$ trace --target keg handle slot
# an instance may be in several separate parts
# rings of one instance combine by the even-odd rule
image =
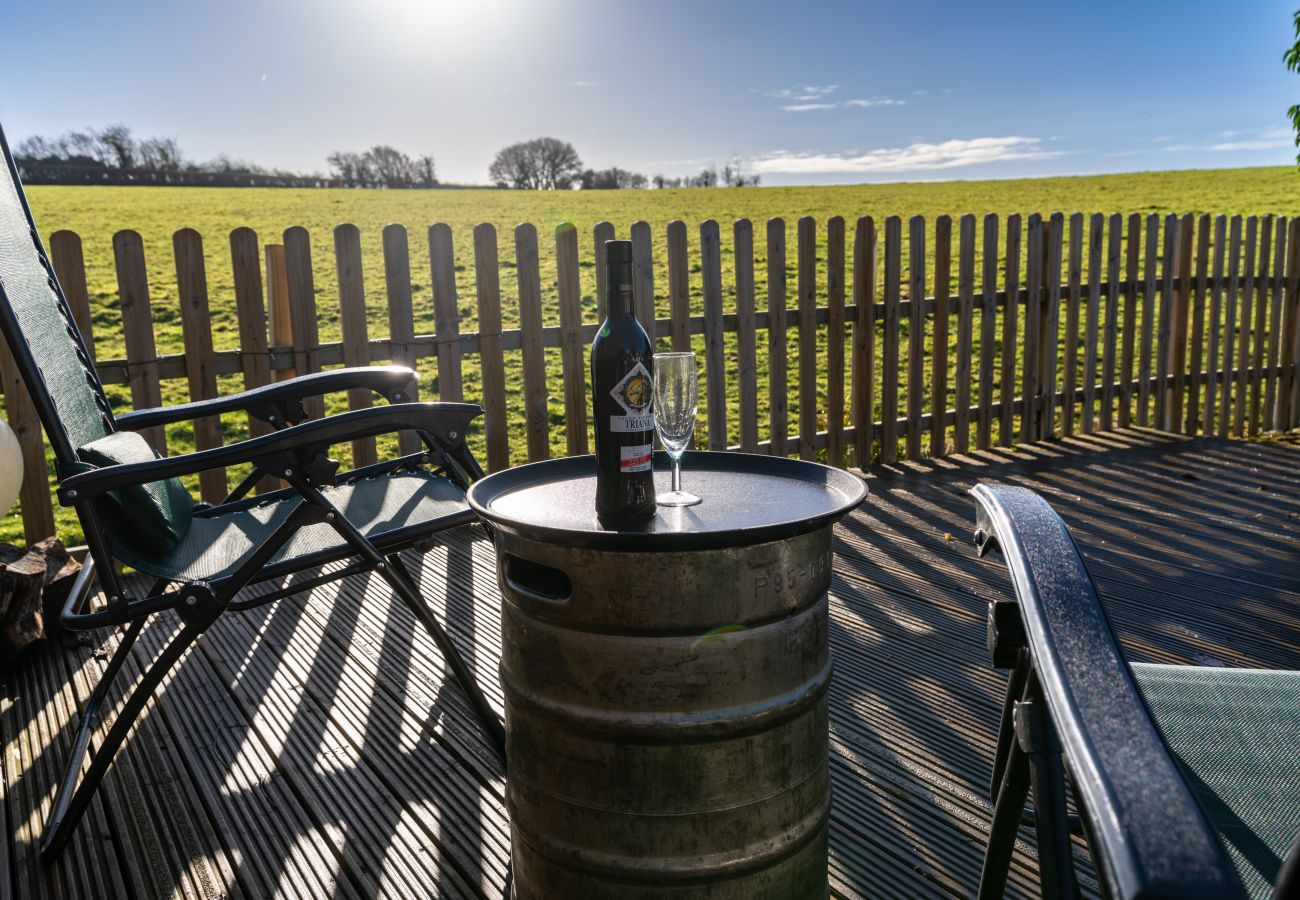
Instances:
[[[505,579],[510,589],[516,593],[536,601],[553,604],[566,602],[572,597],[572,584],[568,576],[560,570],[507,553],[505,557]]]

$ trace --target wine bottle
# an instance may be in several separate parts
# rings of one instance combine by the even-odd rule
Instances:
[[[633,313],[633,253],[631,241],[606,241],[607,315],[593,342],[591,356],[591,381],[597,470],[596,511],[601,520],[634,521],[653,517],[656,507],[652,464],[654,425],[652,406],[653,345]]]

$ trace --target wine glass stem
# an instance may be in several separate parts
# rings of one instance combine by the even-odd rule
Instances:
[[[681,459],[678,455],[671,458],[671,470],[672,492],[680,492],[681,488],[681,477],[680,473]]]

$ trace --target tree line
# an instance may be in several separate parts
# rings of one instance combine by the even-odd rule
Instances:
[[[410,188],[452,187],[440,182],[432,154],[411,156],[389,145],[377,145],[363,151],[335,151],[326,156],[331,174],[301,173],[266,168],[222,154],[204,163],[187,159],[175,138],[159,137],[137,138],[127,126],[119,124],[99,129],[71,130],[56,138],[32,136],[17,144],[14,156],[24,182],[31,184],[148,184],[165,185]],[[585,168],[573,144],[547,136],[510,145],[497,153],[488,171],[492,186],[525,190],[695,188],[758,186],[760,176],[747,174],[738,158],[727,163],[720,172],[712,165],[693,176],[671,178],[658,174],[651,177],[616,166],[604,169]]]

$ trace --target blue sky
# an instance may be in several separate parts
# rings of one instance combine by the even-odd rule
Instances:
[[[188,158],[205,160],[222,152],[273,167],[325,172],[328,152],[387,142],[413,155],[432,152],[443,180],[482,182],[495,150],[514,141],[548,134],[573,142],[585,163],[676,176],[737,157],[771,184],[987,178],[1287,164],[1295,156],[1284,111],[1300,99],[1300,78],[1282,66],[1297,0],[1185,0],[1181,2],[855,2],[818,4],[596,0],[225,0],[221,3],[103,2],[12,3],[4,14],[6,31],[25,38],[6,42],[6,71],[29,74],[0,94],[0,116],[12,144],[28,135],[123,122],[140,134],[177,137]]]

